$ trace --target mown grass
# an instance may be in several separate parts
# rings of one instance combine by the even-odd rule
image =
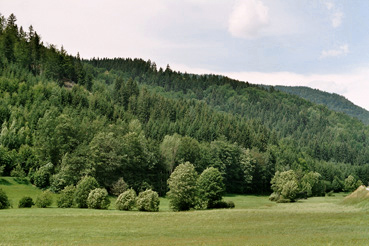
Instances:
[[[235,201],[236,209],[227,209],[181,212],[170,212],[168,200],[164,198],[161,199],[160,213],[150,213],[134,211],[128,212],[113,210],[70,209],[48,208],[14,209],[0,210],[0,245],[167,245],[367,245],[369,241],[369,212],[358,207],[342,205],[343,194],[339,194],[334,197],[322,197],[305,200],[290,204],[278,204],[268,201],[267,196],[229,196],[224,199]],[[9,198],[13,195],[8,192]]]

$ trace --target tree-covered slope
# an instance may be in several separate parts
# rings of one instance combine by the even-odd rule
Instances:
[[[319,172],[328,192],[335,181],[341,182],[350,175],[367,183],[369,179],[369,129],[360,121],[297,97],[272,89],[267,89],[221,76],[185,74],[172,71],[169,66],[165,69],[157,68],[154,62],[138,59],[99,59],[85,60],[69,55],[64,49],[42,43],[37,33],[31,27],[27,33],[16,25],[16,17],[12,15],[7,19],[0,17],[0,175],[28,176],[34,185],[57,192],[69,185],[75,185],[84,176],[94,176],[100,185],[109,189],[121,178],[137,191],[151,188],[163,195],[167,192],[167,179],[176,166],[187,161],[193,164],[199,174],[208,167],[215,167],[221,172],[227,192],[242,193],[264,193],[270,191],[270,182],[276,171],[295,170],[300,178],[310,171]]]
[[[325,92],[317,89],[313,89],[308,87],[298,86],[275,86],[276,89],[290,94],[296,95],[314,103],[324,105],[328,107],[328,108],[337,112],[341,112],[356,118],[368,125],[369,123],[369,112],[366,110],[356,105],[344,97],[338,94]]]

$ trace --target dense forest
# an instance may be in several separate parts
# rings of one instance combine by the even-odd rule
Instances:
[[[368,125],[369,123],[369,112],[366,110],[354,104],[343,96],[334,93],[330,93],[307,87],[301,86],[275,86],[275,89],[295,95],[299,96],[307,100],[317,104],[321,104],[326,106],[330,109],[339,112],[341,112],[356,118]]]
[[[7,18],[0,16],[0,174],[18,177],[28,177],[38,187],[58,192],[68,185],[74,185],[85,175],[94,177],[100,185],[110,190],[119,179],[123,178],[127,185],[139,192],[150,188],[164,196],[168,189],[167,181],[170,175],[180,163],[191,162],[199,174],[208,167],[218,168],[222,175],[228,193],[271,193],[271,182],[276,172],[293,170],[301,181],[312,172],[318,174],[325,191],[341,191],[344,187],[344,180],[349,176],[366,184],[369,182],[369,128],[360,121],[345,114],[332,111],[326,107],[274,89],[274,87],[266,88],[217,75],[200,75],[181,73],[172,70],[169,65],[165,68],[158,68],[154,62],[128,58],[82,60],[79,56],[68,55],[66,49],[44,44],[32,26],[26,31],[17,25],[15,16],[11,15]]]

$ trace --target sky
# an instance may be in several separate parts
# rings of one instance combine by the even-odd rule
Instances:
[[[59,48],[63,45],[68,52],[75,55],[79,52],[82,58],[103,57],[125,57],[149,59],[164,68],[168,63],[172,69],[183,72],[221,74],[236,79],[256,84],[306,86],[340,94],[369,111],[369,45],[369,1],[365,0],[194,0],[35,0],[0,0],[0,13],[6,17],[14,13],[18,19],[17,23],[27,29],[31,24],[41,36],[44,44],[56,44]]]

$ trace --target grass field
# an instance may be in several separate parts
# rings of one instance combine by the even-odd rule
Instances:
[[[337,194],[333,197],[326,197],[312,198],[291,204],[278,204],[268,201],[267,196],[229,196],[224,199],[235,201],[236,209],[231,209],[179,212],[170,212],[167,199],[161,199],[160,213],[149,213],[133,211],[127,212],[114,210],[113,206],[108,210],[72,209],[60,209],[55,207],[42,209],[37,208],[23,209],[14,208],[0,211],[0,245],[148,245],[369,245],[369,211],[358,207],[342,205],[343,194]],[[10,184],[4,184],[0,180],[0,187],[6,191],[13,204],[28,192],[30,196],[35,198],[40,191],[32,186],[14,183],[11,178],[5,178]]]

